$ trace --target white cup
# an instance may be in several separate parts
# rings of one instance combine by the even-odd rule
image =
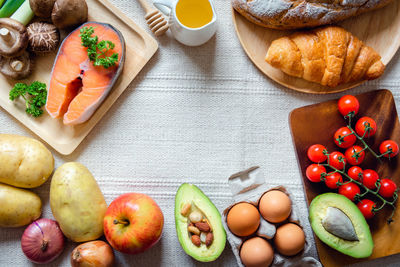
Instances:
[[[154,5],[161,11],[167,15],[169,15],[169,25],[171,32],[175,39],[185,45],[190,46],[198,46],[203,44],[207,42],[215,33],[217,28],[216,19],[216,15],[214,6],[212,0],[208,0],[211,6],[213,12],[213,16],[211,21],[205,25],[201,27],[197,28],[190,28],[182,24],[177,17],[176,12],[176,6],[179,0],[153,0]]]

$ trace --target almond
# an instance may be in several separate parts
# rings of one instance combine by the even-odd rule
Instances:
[[[213,242],[213,233],[211,232],[209,232],[206,237],[206,239],[205,243],[207,247],[211,245]]]
[[[212,226],[209,222],[208,219],[203,219],[202,221],[207,223],[208,224],[210,228],[210,232],[212,232],[213,231]]]
[[[201,245],[201,241],[199,236],[197,235],[192,235],[191,238],[192,243],[196,246],[199,247]]]
[[[210,230],[210,225],[209,227],[208,223],[204,222],[197,222],[199,223],[195,223],[195,225],[200,231],[205,232],[209,232]]]
[[[195,235],[200,235],[200,231],[197,227],[193,226],[189,226],[188,229],[189,232],[194,234]]]
[[[182,207],[181,214],[182,215],[186,217],[187,217],[188,214],[190,210],[191,206],[191,204],[189,203],[187,203]]]

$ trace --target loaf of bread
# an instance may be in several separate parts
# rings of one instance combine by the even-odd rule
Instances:
[[[249,20],[254,23],[265,27],[279,29],[292,29],[310,27],[331,24],[362,13],[382,7],[393,1],[391,0],[232,0],[232,7]]]
[[[302,78],[309,81],[319,83],[325,86],[333,87],[344,83],[375,79],[381,76],[385,69],[385,65],[382,63],[380,55],[370,47],[365,45],[356,37],[342,28],[335,26],[328,26],[305,32],[297,32],[287,37],[283,37],[273,41],[267,52],[266,61],[271,65],[290,75]]]

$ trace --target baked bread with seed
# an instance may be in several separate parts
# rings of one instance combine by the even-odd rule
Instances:
[[[264,27],[279,29],[293,29],[309,27],[313,27],[330,24],[355,16],[365,12],[383,7],[394,0],[232,0],[232,4],[233,8],[249,20],[254,23]]]

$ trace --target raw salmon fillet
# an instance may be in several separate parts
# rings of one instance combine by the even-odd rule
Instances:
[[[89,119],[104,100],[111,90],[114,84],[122,71],[125,57],[125,45],[123,37],[121,33],[109,24],[94,22],[88,22],[79,27],[66,37],[61,46],[58,53],[53,67],[46,105],[46,109],[50,116],[54,118],[58,118],[63,116],[63,123],[67,125],[74,125],[82,123]],[[87,48],[81,45],[80,29],[86,26],[95,28],[92,36],[97,35],[99,40],[107,40],[112,41],[115,45],[114,49],[107,52],[107,56],[110,56],[114,53],[118,53],[118,63],[114,66],[106,69],[102,66],[94,66],[88,57]]]

